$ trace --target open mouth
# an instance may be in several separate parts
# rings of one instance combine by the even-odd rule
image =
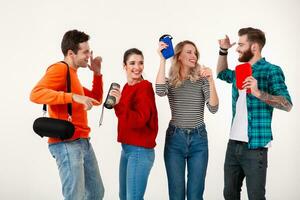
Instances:
[[[137,76],[141,74],[141,71],[137,71],[139,72],[133,72],[131,73]]]
[[[196,60],[195,59],[191,59],[188,61],[194,64],[196,64]]]

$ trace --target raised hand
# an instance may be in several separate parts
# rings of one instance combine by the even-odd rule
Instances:
[[[102,58],[99,56],[98,56],[95,58],[93,58],[93,51],[91,51],[90,61],[90,65],[88,65],[89,69],[95,73],[97,75],[101,75],[101,66]]]
[[[231,43],[230,44],[230,40],[227,34],[225,37],[225,38],[218,40],[220,48],[224,49],[228,49],[235,45],[236,43],[237,42]]]
[[[203,66],[199,69],[199,75],[202,77],[206,77],[209,81],[213,79],[213,75],[212,71],[209,67]]]
[[[158,47],[157,52],[159,55],[161,59],[165,60],[165,59],[162,54],[161,51],[169,46],[165,43],[161,41],[160,40]]]

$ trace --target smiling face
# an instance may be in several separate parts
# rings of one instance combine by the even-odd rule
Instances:
[[[196,66],[198,58],[197,57],[197,51],[195,47],[191,44],[185,44],[183,47],[182,51],[179,56],[178,59],[178,61],[180,61],[183,67],[194,68]]]
[[[144,67],[144,59],[142,55],[136,54],[130,54],[125,62],[124,67],[126,71],[127,77],[128,82],[136,81],[140,81],[142,78],[142,74]]]
[[[242,35],[244,36],[240,36],[238,43],[238,46],[236,50],[239,54],[239,56],[238,60],[241,62],[248,62],[253,58],[254,54],[251,49],[252,49],[252,43],[248,41],[247,35]]]
[[[91,55],[89,46],[88,42],[82,42],[84,43],[79,43],[78,47],[79,47],[77,52],[76,54],[71,50],[69,50],[69,54],[72,60],[75,67],[87,67],[89,59]]]

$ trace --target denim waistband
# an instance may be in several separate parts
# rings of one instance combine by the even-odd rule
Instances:
[[[229,144],[234,145],[242,145],[245,146],[243,145],[247,146],[248,149],[248,142],[240,141],[229,139]],[[251,150],[268,150],[268,148],[266,147],[260,147],[256,148]]]
[[[174,125],[170,123],[168,129],[170,131],[174,131],[178,130],[188,134],[202,132],[202,131],[206,131],[206,129],[204,128],[206,128],[204,124],[200,126],[192,128],[185,128],[177,127]]]

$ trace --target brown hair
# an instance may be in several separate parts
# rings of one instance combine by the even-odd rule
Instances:
[[[64,35],[61,44],[61,49],[63,53],[64,57],[65,55],[66,57],[68,50],[72,50],[76,55],[79,49],[79,45],[80,43],[88,41],[90,37],[86,34],[83,32],[76,30],[69,30],[71,31],[67,31]]]
[[[261,49],[263,48],[266,42],[265,33],[259,29],[257,29],[250,27],[246,27],[248,28],[243,28],[239,30],[238,35],[240,36],[247,35],[248,41],[255,43],[258,43]]]
[[[143,58],[143,54],[142,51],[138,50],[140,49],[134,48],[130,48],[132,49],[128,49],[127,52],[126,50],[123,56],[123,64],[127,65],[126,64],[126,63],[129,57],[130,56],[134,54],[137,55],[141,55]]]

